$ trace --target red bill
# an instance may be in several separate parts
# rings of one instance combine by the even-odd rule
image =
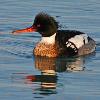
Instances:
[[[23,29],[16,30],[12,32],[12,33],[16,35],[19,34],[31,32],[36,32],[36,27],[34,26],[33,26]]]

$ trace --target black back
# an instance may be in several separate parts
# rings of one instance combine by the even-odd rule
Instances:
[[[56,40],[57,45],[58,43],[59,49],[62,51],[60,51],[63,56],[63,52],[65,55],[72,55],[72,56],[78,53],[78,49],[76,53],[74,49],[69,47],[69,49],[66,45],[66,41],[67,43],[69,39],[77,35],[86,34],[84,33],[79,31],[71,30],[59,30],[57,31]],[[75,46],[75,44],[73,43],[71,44]],[[75,47],[76,49],[78,48],[76,47]],[[66,54],[67,53],[69,54]]]

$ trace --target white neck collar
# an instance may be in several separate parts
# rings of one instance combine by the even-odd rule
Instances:
[[[54,44],[55,43],[55,39],[56,33],[51,36],[49,37],[42,37],[41,41],[39,42],[41,43]]]

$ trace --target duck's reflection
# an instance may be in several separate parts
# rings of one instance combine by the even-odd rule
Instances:
[[[84,61],[85,63],[84,58],[80,57],[73,59],[72,60],[67,62],[66,65],[66,71],[74,72],[79,71],[83,71],[85,68],[84,63]]]
[[[60,74],[57,72],[62,72],[66,71],[64,72],[68,71],[66,72],[71,71],[69,72],[74,71],[83,71],[85,67],[84,66],[84,59],[82,57],[72,58],[67,58],[63,57],[59,58],[52,58],[42,57],[36,56],[35,59],[35,68],[40,71],[41,71],[41,75],[31,75],[27,76],[27,80],[33,82],[33,83],[36,82],[40,82],[41,84],[40,83],[40,88],[38,90],[38,93],[43,95],[43,94],[47,95],[50,94],[54,94],[58,92],[56,92],[57,84],[57,74]],[[39,93],[40,90],[41,93]]]
[[[55,89],[56,88],[57,78],[56,72],[55,61],[56,59],[55,58],[51,58],[39,57],[35,57],[35,68],[41,71],[41,77],[43,77],[43,79],[41,81],[41,85],[42,89]]]
[[[41,82],[41,83],[40,86],[41,84],[41,89],[55,89],[56,88],[57,76],[55,75],[45,75],[41,74],[43,75],[30,75],[25,78],[29,79],[26,81],[36,82]],[[28,83],[29,83],[30,82],[28,82]]]
[[[46,92],[46,89],[55,89],[56,88],[57,80],[57,76],[56,71],[55,67],[56,69],[55,64],[55,58],[49,58],[39,57],[35,57],[35,68],[40,71],[41,71],[41,75],[37,75],[31,76],[33,75],[27,76],[28,81],[37,82],[41,82],[40,86],[41,84],[41,89],[40,90],[44,91],[45,90]],[[53,92],[54,94],[54,91]],[[50,93],[51,95],[51,92]]]
[[[22,85],[23,80],[25,84],[31,84],[32,86],[33,91],[34,89],[33,94],[38,97],[46,95],[56,94],[57,93],[57,89],[60,85],[58,81],[59,81],[59,77],[60,73],[64,72],[64,74],[69,72],[73,72],[84,71],[85,69],[84,65],[85,61],[83,60],[85,60],[89,61],[91,57],[95,55],[89,55],[91,56],[79,57],[66,58],[68,57],[52,58],[42,57],[36,56],[34,59],[34,63],[35,69],[39,71],[39,73],[42,73],[37,75],[32,74],[34,75],[28,75],[25,73],[16,73],[12,75],[13,77],[12,76],[12,81],[15,82],[17,81],[19,83],[20,81]]]
[[[39,89],[35,89],[35,93],[38,94],[43,95],[47,95],[56,94],[57,93],[56,90],[57,85],[56,87],[57,83],[57,76],[55,64],[56,59],[54,58],[49,58],[39,57],[35,57],[35,68],[40,71],[41,71],[41,75],[31,75],[27,76],[27,80],[33,82],[39,82],[40,87],[37,88]]]
[[[35,68],[41,71],[41,73],[45,74],[49,75],[47,74],[51,75],[55,75],[57,71],[58,72],[71,71],[73,72],[76,71],[83,71],[85,67],[84,66],[84,57],[79,57],[67,58],[63,57],[59,58],[53,58],[39,57],[35,57]]]

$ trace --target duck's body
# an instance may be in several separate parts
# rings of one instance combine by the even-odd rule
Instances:
[[[55,57],[63,55],[70,56],[79,55],[83,55],[91,53],[95,50],[95,41],[89,37],[88,38],[87,34],[77,31],[71,30],[58,30],[57,33],[56,33],[53,35],[49,37],[42,37],[40,41],[37,44],[33,51],[35,55],[42,56]]]
[[[36,16],[33,24],[32,27],[20,30],[15,31],[12,33],[17,33],[28,32],[35,31],[39,32],[42,36],[41,40],[39,41],[34,49],[34,55],[42,56],[53,57],[57,57],[63,55],[70,56],[79,55],[83,55],[91,53],[94,51],[95,51],[95,47],[96,47],[95,41],[84,33],[79,31],[69,30],[56,30],[58,29],[58,25],[54,18],[44,13],[41,13]]]

